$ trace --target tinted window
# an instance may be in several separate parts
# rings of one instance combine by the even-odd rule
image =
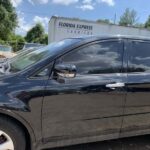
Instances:
[[[91,45],[72,52],[62,57],[59,61],[59,63],[63,63],[72,64],[76,65],[78,74],[92,74],[111,73],[117,73],[121,71],[122,65],[122,55],[123,45],[121,41],[117,41],[115,42],[105,42]]]
[[[39,62],[44,59],[54,55],[58,53],[65,48],[66,48],[73,45],[74,44],[80,41],[80,39],[66,39],[61,41],[53,43],[52,43],[47,46],[40,48],[37,49],[23,55],[20,55],[20,57],[17,57],[10,62],[10,66],[11,66],[10,72],[17,72],[22,70],[30,66],[31,65],[32,65]]]
[[[150,43],[142,42],[133,42],[132,45],[132,50],[130,51],[129,58],[129,63],[128,72],[150,72]]]

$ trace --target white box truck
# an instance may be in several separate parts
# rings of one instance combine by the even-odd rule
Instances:
[[[71,18],[67,18],[61,17],[52,16],[49,22],[49,34],[48,32],[49,43],[61,40],[65,38],[78,37],[90,35],[124,35],[141,36],[145,36],[150,37],[150,31],[145,29],[138,28],[132,27],[126,27],[117,25],[102,23],[100,23],[92,21],[83,20]]]

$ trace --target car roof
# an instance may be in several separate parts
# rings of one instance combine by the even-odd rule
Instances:
[[[83,36],[76,38],[71,38],[74,39],[91,40],[97,40],[112,39],[120,39],[118,38],[123,39],[140,40],[149,40],[150,42],[150,38],[145,36],[139,36],[125,35],[104,35],[100,36]]]

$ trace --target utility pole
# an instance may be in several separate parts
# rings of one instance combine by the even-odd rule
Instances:
[[[116,20],[117,16],[115,12],[114,19],[114,24],[116,24]]]

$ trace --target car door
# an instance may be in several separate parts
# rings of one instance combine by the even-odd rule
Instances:
[[[125,97],[125,91],[124,84],[126,81],[126,74],[122,73],[123,57],[123,51],[124,45],[122,40],[109,40],[105,41],[94,42],[73,50],[64,55],[56,60],[54,69],[57,64],[64,64],[75,65],[77,69],[76,77],[72,78],[64,78],[56,79],[54,71],[51,78],[49,79],[46,90],[43,105],[43,110],[42,114],[43,118],[42,122],[43,130],[43,142],[51,142],[62,140],[60,141],[69,140],[67,144],[102,140],[112,138],[118,138],[122,122],[123,109]]]
[[[126,103],[125,107],[123,124],[121,132],[121,136],[125,136],[143,134],[149,134],[150,132],[150,41],[134,40],[129,40],[128,51],[127,50],[128,56],[127,55],[128,61],[128,77],[127,92]]]

